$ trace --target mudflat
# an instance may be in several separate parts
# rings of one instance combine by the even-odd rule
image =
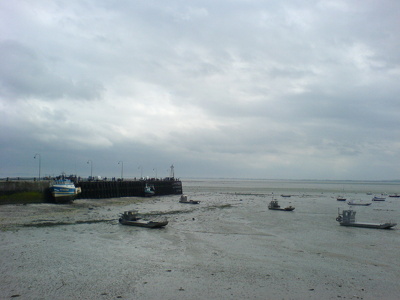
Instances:
[[[341,227],[335,220],[338,205],[334,200],[334,194],[319,194],[298,195],[280,201],[297,207],[293,212],[269,211],[267,207],[270,197],[268,193],[224,193],[194,189],[189,197],[202,202],[198,205],[179,204],[179,196],[171,196],[148,198],[89,199],[76,201],[71,205],[39,204],[0,206],[0,249],[1,253],[0,298],[5,299],[257,299],[397,299],[400,292],[398,277],[400,273],[400,239],[398,229],[386,231]],[[123,226],[118,223],[118,213],[135,208],[149,218],[168,217],[169,223],[165,228],[152,229]],[[398,216],[398,202],[377,205],[369,210],[363,208],[360,214],[370,218]]]

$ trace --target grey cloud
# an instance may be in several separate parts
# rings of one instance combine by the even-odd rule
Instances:
[[[47,57],[39,54],[30,48],[18,42],[8,40],[0,42],[0,62],[1,66],[0,73],[0,83],[3,97],[14,100],[22,98],[32,98],[57,99],[61,98],[82,99],[91,100],[99,97],[104,88],[96,81],[83,79],[79,75],[74,78],[69,78],[58,73],[52,66],[54,63]]]

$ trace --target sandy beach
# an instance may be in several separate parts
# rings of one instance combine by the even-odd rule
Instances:
[[[241,299],[397,299],[400,292],[398,277],[400,273],[400,242],[398,230],[379,230],[346,228],[339,226],[335,219],[338,204],[334,200],[334,194],[297,195],[280,201],[296,206],[293,213],[268,211],[267,205],[270,195],[266,193],[248,194],[209,191],[192,187],[190,197],[201,201],[200,205],[179,204],[179,196],[154,197],[150,199],[132,198],[77,200],[71,205],[37,204],[0,206],[0,236],[1,262],[0,299]],[[166,228],[155,230],[119,225],[118,214],[127,209],[136,209],[151,218],[168,217],[169,223]],[[398,217],[399,200],[360,209],[359,214],[369,218]]]

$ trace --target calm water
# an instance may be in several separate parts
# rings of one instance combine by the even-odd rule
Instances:
[[[347,208],[348,204],[336,201],[338,193],[350,199],[371,200],[372,196],[366,194],[400,193],[400,187],[397,183],[242,180],[183,180],[183,188],[189,199],[200,200],[200,205],[179,204],[177,196],[156,197],[137,204],[126,203],[89,209],[86,217],[110,220],[126,209],[137,209],[144,213],[166,213],[170,223],[164,230],[150,230],[119,225],[117,221],[47,227],[17,227],[1,232],[2,274],[0,280],[0,299],[18,295],[18,299],[160,299],[266,299],[397,299],[400,292],[398,281],[400,273],[400,230],[381,230],[341,227],[335,220],[338,208]],[[374,202],[370,207],[356,207],[358,221],[378,222],[391,220],[400,223],[400,198],[387,198],[385,202]],[[282,206],[291,205],[295,207],[295,212],[269,211],[266,206],[274,194]],[[30,205],[25,207],[15,205],[15,209],[38,210],[39,206]],[[292,196],[284,199],[280,194]]]

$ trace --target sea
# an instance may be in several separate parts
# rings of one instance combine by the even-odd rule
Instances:
[[[48,204],[11,205],[0,206],[0,220],[2,225],[0,233],[0,299],[310,299],[400,299],[400,224],[390,230],[344,227],[336,221],[338,210],[355,209],[357,222],[400,222],[400,198],[388,197],[400,192],[400,182],[292,180],[214,179],[182,179],[183,192],[189,199],[201,201],[196,205],[179,203],[179,195],[144,198],[88,199],[76,200],[71,206]],[[119,225],[118,213],[135,208],[149,218],[168,218],[169,224],[163,229],[149,229]],[[270,199],[277,199],[281,206],[295,206],[292,212],[267,210]],[[371,206],[350,206],[345,202],[335,200],[339,195],[351,200],[371,202]],[[386,201],[372,202],[374,195],[385,197]]]

